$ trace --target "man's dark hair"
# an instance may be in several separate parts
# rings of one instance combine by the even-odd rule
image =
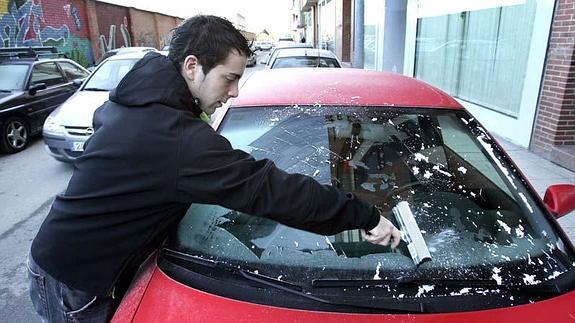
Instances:
[[[225,61],[231,50],[235,50],[239,53],[248,57],[251,53],[246,38],[227,20],[220,17],[208,15],[198,15],[183,21],[185,22],[174,30],[170,44],[168,57],[173,61],[181,65],[189,54],[197,57],[204,73],[208,74],[211,69]]]

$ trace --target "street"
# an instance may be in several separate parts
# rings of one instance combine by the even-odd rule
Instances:
[[[54,160],[45,150],[41,136],[34,136],[26,150],[16,154],[6,154],[0,153],[0,257],[1,261],[0,266],[0,322],[35,322],[39,321],[33,310],[28,294],[28,285],[26,260],[31,242],[49,210],[55,195],[65,190],[73,171],[73,165]],[[246,68],[243,79],[247,78],[252,73],[263,68],[263,64],[258,64],[254,67]]]
[[[12,155],[0,154],[0,256],[2,260],[0,266],[0,321],[9,322],[34,322],[38,321],[33,311],[27,292],[27,278],[26,259],[31,242],[41,223],[47,213],[55,195],[64,190],[72,173],[73,167],[55,160],[46,153],[41,136],[37,136],[32,141],[29,147],[21,153]]]

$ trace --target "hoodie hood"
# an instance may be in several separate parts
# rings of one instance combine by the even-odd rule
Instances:
[[[191,93],[176,64],[167,57],[155,52],[150,52],[137,62],[134,66],[125,76],[114,90],[110,94],[110,100],[127,107],[137,107],[146,106],[152,104],[162,104],[179,110],[190,111],[199,117],[202,112]]]

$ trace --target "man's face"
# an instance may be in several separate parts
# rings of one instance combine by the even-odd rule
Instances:
[[[243,74],[245,69],[247,57],[240,54],[233,49],[222,64],[217,65],[206,74],[203,73],[202,67],[193,55],[188,56],[184,62],[183,69],[183,75],[193,96],[200,100],[200,109],[209,115],[213,114],[216,109],[220,107],[231,97],[237,97],[239,80]]]

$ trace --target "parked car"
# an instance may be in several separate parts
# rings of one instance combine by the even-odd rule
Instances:
[[[265,62],[265,64],[269,66],[272,61],[274,60],[277,53],[280,49],[289,48],[313,48],[313,45],[306,43],[298,43],[291,41],[293,42],[278,42],[274,48],[271,51]]]
[[[125,54],[136,53],[141,52],[146,53],[150,51],[157,51],[157,49],[152,47],[120,47],[122,48],[118,48],[107,51],[100,59],[96,65],[89,67],[89,70],[92,71],[96,69],[96,67],[108,58],[115,55],[121,54]],[[164,46],[164,48],[162,48],[162,51],[169,51],[169,46]]]
[[[256,65],[257,63],[257,56],[258,56],[256,52],[252,52],[250,56],[248,58],[246,64],[247,67],[252,67]]]
[[[103,56],[100,61],[101,62],[110,57],[116,55],[121,54],[136,53],[141,52],[145,53],[151,51],[157,51],[155,48],[151,47],[120,47],[122,48],[118,48],[107,51]]]
[[[330,51],[321,49],[307,48],[282,48],[284,49],[279,49],[271,59],[267,67],[271,69],[284,68],[311,67],[318,67],[341,68],[341,63],[337,57]]]
[[[357,229],[327,237],[297,230],[268,219],[254,217],[216,205],[193,204],[162,249],[145,263],[114,316],[113,322],[238,322],[372,322],[377,321],[444,322],[570,322],[573,318],[575,299],[575,249],[555,219],[575,209],[575,185],[551,185],[543,202],[517,167],[492,136],[454,99],[440,90],[417,80],[396,74],[354,69],[311,69],[267,70],[253,74],[244,85],[236,99],[218,115],[212,126],[236,148],[250,152],[256,159],[269,158],[287,172],[308,174],[324,184],[339,187],[377,205],[403,231],[403,240],[397,249],[365,242]]]
[[[82,154],[85,141],[90,137],[94,130],[92,124],[94,111],[108,100],[109,92],[115,88],[120,81],[124,77],[137,61],[145,55],[148,51],[137,52],[113,56],[102,62],[75,94],[49,115],[45,122],[43,132],[44,141],[49,154],[59,161],[72,162]]]
[[[73,61],[65,58],[53,47],[32,47],[28,48],[0,48],[0,150],[9,153],[14,153],[24,150],[32,136],[41,132],[43,123],[48,114],[75,92],[89,73],[85,68]]]

